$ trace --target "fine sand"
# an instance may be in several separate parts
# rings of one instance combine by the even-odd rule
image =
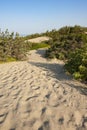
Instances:
[[[48,40],[52,39],[46,36],[43,36],[39,37],[27,40],[24,42],[29,42],[36,43],[40,43],[46,41],[50,41]]]
[[[44,49],[40,49],[40,50],[29,52],[28,57],[29,57],[28,61],[17,62],[2,64],[0,66],[0,130],[87,130],[87,92],[86,85],[81,84],[74,80],[70,77],[65,74],[63,66],[64,66],[64,63],[60,61],[54,60],[50,61],[45,59],[44,56],[45,51]]]

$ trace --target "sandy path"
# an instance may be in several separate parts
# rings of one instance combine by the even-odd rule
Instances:
[[[44,57],[44,50],[39,50],[37,51],[32,51],[30,56],[29,54],[29,61],[18,62],[3,64],[0,65],[0,130],[87,130],[87,91],[82,84],[77,82],[73,80],[69,77],[65,75],[63,67],[63,63],[55,60],[53,61],[47,61]]]

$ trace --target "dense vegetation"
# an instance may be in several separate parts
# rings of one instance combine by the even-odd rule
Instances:
[[[50,48],[47,52],[47,56],[50,58],[57,58],[65,61],[65,67],[69,73],[71,73],[75,78],[80,80],[85,81],[87,82],[87,33],[86,35],[87,28],[79,27],[81,26],[67,27],[68,26],[64,27],[57,31],[55,30],[51,31],[51,34],[50,32],[46,33],[53,38],[50,42],[51,47]]]
[[[68,59],[67,64],[66,62],[65,66],[68,71],[69,72],[76,78],[74,79],[79,79],[83,81],[86,81],[87,83],[87,45],[84,45],[84,47],[80,49],[76,49],[75,51],[71,53],[70,57]]]
[[[29,47],[28,43],[25,44],[24,39],[21,37],[20,37],[18,33],[14,34],[13,32],[11,33],[7,32],[9,31],[7,30],[4,32],[0,32],[0,62],[12,61],[17,60],[24,60],[26,57],[26,52]]]

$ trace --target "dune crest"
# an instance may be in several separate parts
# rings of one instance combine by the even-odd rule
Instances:
[[[41,36],[39,37],[30,39],[25,41],[26,42],[36,43],[40,43],[46,41],[48,41],[52,38],[45,36]]]

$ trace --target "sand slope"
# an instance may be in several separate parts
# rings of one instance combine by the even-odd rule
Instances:
[[[43,41],[48,41],[52,38],[46,36],[43,36],[39,37],[27,40],[25,42],[38,43],[45,42]]]
[[[47,61],[44,57],[45,50],[41,49],[41,50],[31,52],[31,56],[29,53],[29,60],[27,61],[10,63],[2,64],[0,66],[0,130],[87,130],[87,89],[81,87],[85,87],[84,85],[73,80],[64,73],[63,64],[64,66],[63,62],[57,61],[55,60],[51,61]]]

